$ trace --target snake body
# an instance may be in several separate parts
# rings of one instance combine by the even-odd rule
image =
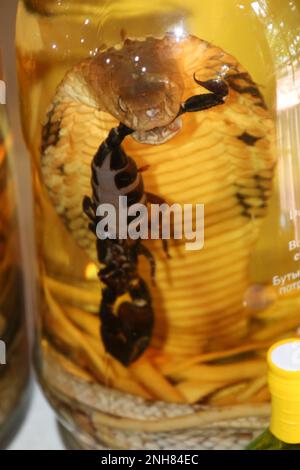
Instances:
[[[157,259],[157,288],[153,288],[157,324],[153,345],[172,353],[191,354],[233,343],[245,333],[249,314],[243,306],[245,292],[250,285],[249,264],[251,254],[268,207],[275,164],[273,147],[274,125],[261,93],[251,77],[235,58],[221,49],[194,36],[187,36],[179,39],[170,33],[161,38],[128,39],[122,44],[107,50],[74,66],[58,87],[48,112],[42,135],[41,163],[43,179],[52,203],[71,235],[91,260],[97,263],[94,235],[88,231],[88,219],[82,211],[82,201],[85,194],[90,194],[91,162],[101,141],[105,140],[110,129],[120,121],[135,130],[134,139],[127,139],[126,148],[140,165],[151,165],[143,178],[148,191],[178,203],[205,203],[205,249],[199,252],[186,252],[183,243],[171,248],[173,252],[167,268],[159,243],[149,241],[149,247]],[[199,93],[199,86],[195,83],[194,74],[203,81],[221,77],[229,85],[229,94],[224,106],[176,119],[182,100]]]

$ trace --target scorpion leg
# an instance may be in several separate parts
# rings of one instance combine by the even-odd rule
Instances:
[[[166,200],[160,196],[154,194],[150,192],[146,192],[147,200],[149,202],[152,204],[160,204],[158,205],[166,204]]]
[[[96,207],[92,200],[87,196],[85,196],[83,200],[83,210],[84,212],[91,221],[91,223],[89,224],[89,228],[94,234],[96,230]]]
[[[121,28],[120,33],[121,40],[124,42],[127,39],[128,35],[127,31],[123,28]]]
[[[93,202],[90,197],[86,196],[85,196],[83,200],[83,210],[84,212],[92,222],[95,222],[96,210],[95,204]]]
[[[145,257],[148,261],[150,265],[151,271],[151,275],[152,281],[155,285],[156,268],[156,264],[155,259],[153,255],[148,248],[143,245],[144,244],[139,243],[137,246],[136,251],[137,249],[137,254],[139,254]]]
[[[160,196],[154,194],[146,191],[147,201],[151,204],[161,205],[166,204],[166,200]],[[168,259],[170,259],[170,256],[168,248],[168,241],[165,239],[161,239],[162,241],[163,249]],[[160,219],[160,227],[159,225],[160,234],[161,236],[162,230],[162,224]],[[151,221],[150,223],[150,229],[151,227]]]
[[[141,167],[138,169],[138,173],[142,173],[148,171],[150,167],[149,163],[148,165],[145,165]]]

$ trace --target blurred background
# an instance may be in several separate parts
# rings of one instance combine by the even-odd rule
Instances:
[[[0,48],[1,52],[6,85],[6,96],[8,115],[13,137],[14,169],[17,176],[16,181],[18,202],[22,201],[22,207],[18,204],[19,211],[20,229],[22,232],[22,249],[24,264],[26,271],[26,282],[27,286],[26,293],[29,304],[33,302],[32,296],[31,281],[34,275],[33,268],[33,255],[32,206],[31,180],[30,169],[30,161],[22,137],[20,121],[16,71],[15,48],[15,29],[16,15],[18,0],[1,0],[0,5],[0,16],[1,20],[0,35]]]
[[[35,278],[35,269],[33,251],[34,247],[32,224],[32,201],[30,167],[30,161],[23,141],[20,124],[15,55],[15,25],[18,0],[0,0],[0,49],[2,57],[7,96],[6,97],[8,116],[13,138],[13,171],[16,176],[16,183],[17,201],[20,229],[22,233],[22,253],[25,272],[26,297],[29,341],[32,342],[34,301],[32,288]],[[64,448],[56,425],[54,414],[43,397],[38,387],[34,381],[30,390],[31,399],[29,409],[25,420],[11,440],[7,444],[7,448],[13,450],[58,450]]]

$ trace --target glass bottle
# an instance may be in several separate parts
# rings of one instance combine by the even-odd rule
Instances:
[[[23,275],[19,239],[19,232],[15,190],[12,166],[12,136],[9,129],[5,104],[6,98],[6,88],[0,63],[0,195],[0,323],[0,447],[3,448],[13,436],[24,416],[27,408],[29,397],[29,362],[25,321],[25,310],[23,284]]]
[[[39,323],[35,361],[41,384],[62,423],[76,438],[79,446],[89,448],[243,448],[255,432],[266,427],[269,417],[269,397],[263,352],[278,339],[296,334],[299,324],[299,136],[299,76],[300,14],[298,1],[276,0],[192,0],[167,2],[139,0],[89,0],[83,3],[78,0],[19,1],[16,38],[21,110],[25,141],[31,154],[34,182],[39,278]],[[161,240],[141,240],[143,254],[152,254],[156,265],[155,285],[152,280],[148,260],[130,248],[125,254],[126,244],[97,243],[93,199],[103,190],[116,197],[116,183],[109,171],[99,187],[101,159],[107,156],[101,147],[99,159],[93,160],[102,142],[109,142],[108,133],[121,122],[135,132],[122,141],[124,152],[134,160],[144,181],[144,191],[169,204],[204,205],[204,247],[187,251],[185,240],[175,240],[175,223],[167,257]],[[132,280],[122,271],[120,250],[132,269],[138,290],[134,304]],[[126,158],[117,144],[117,165]],[[119,183],[126,193],[130,184],[128,179]]]
[[[269,375],[269,383],[272,400],[272,415],[270,428],[249,445],[248,450],[300,450],[300,347],[300,339],[290,339],[281,341],[271,348],[268,355]]]

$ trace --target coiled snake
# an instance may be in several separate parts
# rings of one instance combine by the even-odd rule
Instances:
[[[148,37],[140,40],[126,39],[124,43],[80,62],[68,73],[56,91],[43,128],[41,162],[43,178],[52,202],[70,233],[92,261],[97,262],[94,235],[88,231],[88,220],[82,209],[82,201],[85,195],[90,193],[91,162],[101,141],[105,140],[109,130],[120,122],[135,130],[133,138],[125,144],[140,165],[149,164],[151,168],[144,176],[146,189],[174,203],[205,203],[205,249],[201,252],[187,253],[179,243],[175,248],[167,270],[160,254],[161,247],[153,241],[153,252],[158,254],[157,289],[153,289],[157,324],[153,345],[178,354],[196,354],[211,347],[208,343],[214,338],[214,347],[232,343],[244,334],[249,315],[243,306],[245,292],[249,284],[249,259],[268,205],[271,192],[275,161],[273,149],[274,125],[260,91],[248,73],[233,57],[222,50],[194,36],[188,36],[178,39],[174,34],[167,34],[162,38]],[[229,93],[224,106],[176,119],[182,101],[200,92],[194,76],[203,81],[220,77],[229,85]]]

